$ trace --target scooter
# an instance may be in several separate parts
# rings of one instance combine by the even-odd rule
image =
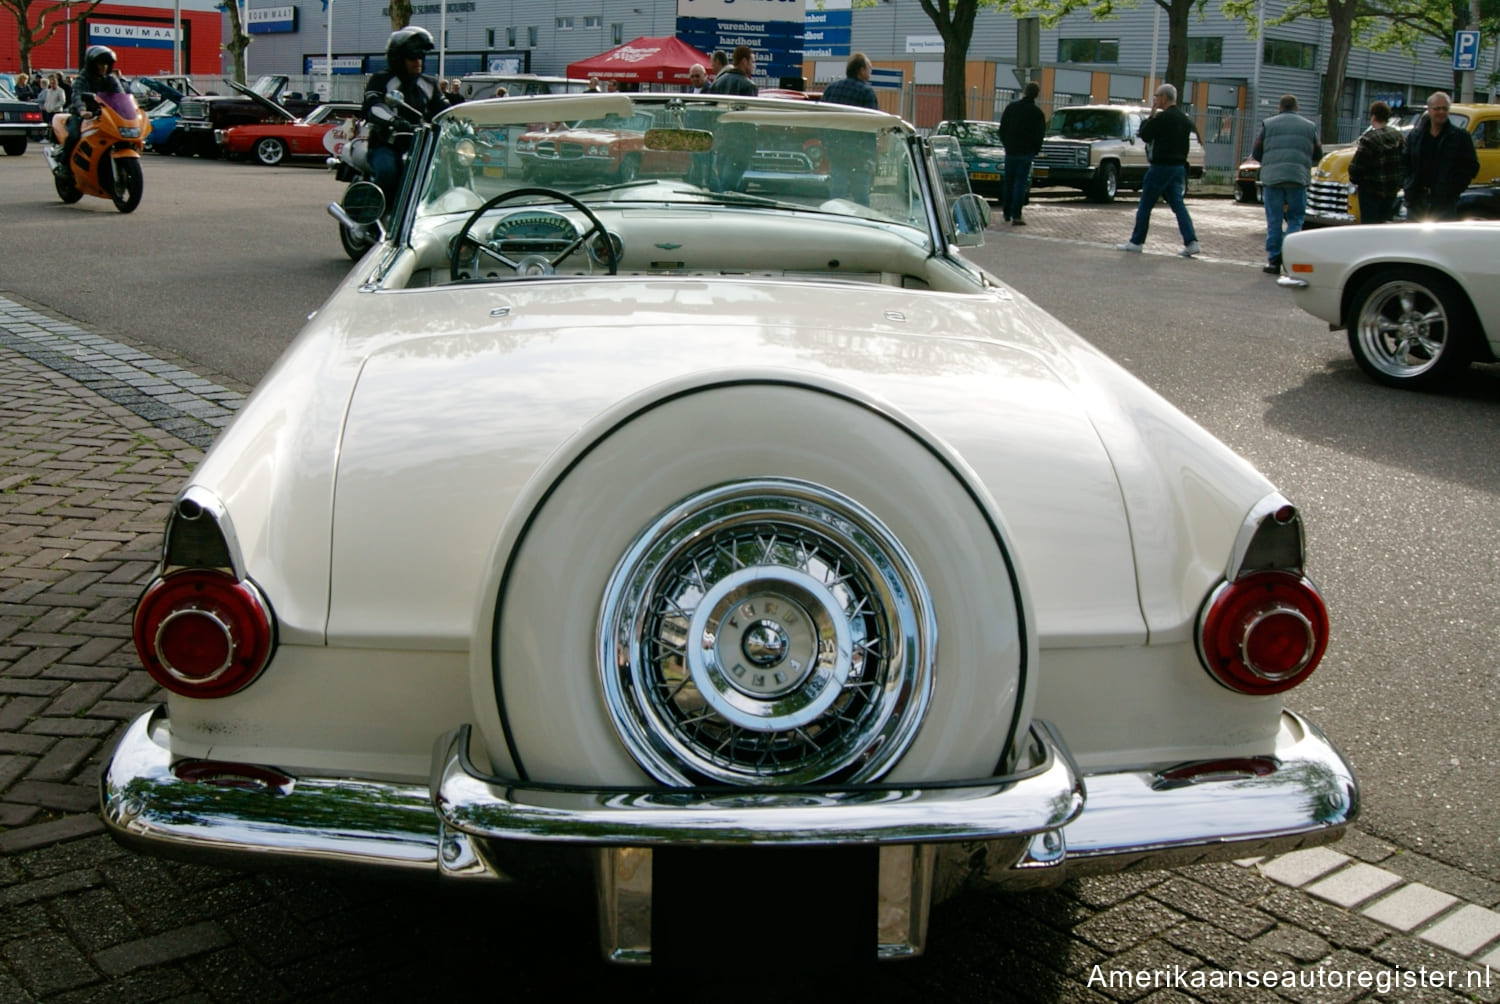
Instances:
[[[52,125],[54,144],[44,147],[44,157],[53,175],[57,192],[63,203],[75,203],[85,195],[111,199],[121,213],[131,213],[140,203],[143,192],[142,150],[150,128],[148,116],[138,108],[133,96],[128,93],[98,93],[86,96],[92,113],[84,117],[78,143],[74,147],[66,173],[58,173],[58,160],[66,140],[69,114],[55,115]]]

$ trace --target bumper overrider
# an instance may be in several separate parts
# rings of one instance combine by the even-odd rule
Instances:
[[[604,953],[617,962],[651,961],[652,853],[667,848],[874,847],[878,852],[877,955],[896,958],[922,952],[929,905],[968,886],[1028,888],[1083,874],[1270,854],[1336,840],[1358,812],[1358,787],[1347,762],[1313,724],[1285,711],[1273,755],[1093,774],[1081,774],[1056,730],[1043,721],[1032,724],[1026,768],[1009,775],[951,783],[774,789],[585,788],[520,782],[485,775],[469,758],[471,731],[467,725],[438,738],[428,785],[336,777],[290,776],[265,766],[172,758],[166,709],[158,708],[131,722],[101,777],[101,812],[111,834],[125,845],[193,860],[243,865],[258,861],[378,867],[507,884],[509,849],[550,845],[581,850],[593,858]]]

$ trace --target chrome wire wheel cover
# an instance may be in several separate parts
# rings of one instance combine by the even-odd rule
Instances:
[[[936,634],[930,595],[906,549],[874,515],[856,502],[827,488],[803,481],[765,479],[722,485],[685,499],[664,513],[633,542],[607,583],[600,619],[599,668],[609,714],[631,755],[659,782],[681,785],[708,783],[753,785],[867,781],[883,775],[915,737],[932,689]]]
[[[1450,320],[1444,304],[1426,287],[1410,280],[1397,280],[1379,286],[1362,302],[1356,322],[1357,337],[1371,366],[1392,377],[1408,378],[1420,375],[1437,365],[1447,345],[1450,334]]]

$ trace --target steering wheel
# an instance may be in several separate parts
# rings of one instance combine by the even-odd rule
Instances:
[[[472,213],[450,245],[450,281],[460,282],[460,254],[466,246],[474,247],[476,273],[478,269],[478,254],[482,253],[515,270],[518,276],[551,275],[559,263],[574,253],[596,233],[602,236],[608,248],[608,275],[617,275],[617,258],[614,244],[600,219],[580,201],[560,191],[541,187],[517,189],[502,193],[490,199]],[[591,225],[558,253],[550,258],[543,254],[528,255],[520,261],[514,261],[488,242],[474,236],[471,232],[482,217],[504,203],[526,197],[543,197],[565,203],[580,212]]]

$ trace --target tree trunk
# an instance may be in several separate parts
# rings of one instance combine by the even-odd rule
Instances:
[[[979,0],[921,0],[921,6],[938,30],[944,42],[943,63],[943,118],[952,121],[968,118],[966,94],[966,64]]]
[[[1327,66],[1320,94],[1320,138],[1325,145],[1342,141],[1338,131],[1339,112],[1347,65],[1352,46],[1353,28],[1360,0],[1329,0],[1328,6],[1331,31]]]
[[[408,0],[391,0],[389,9],[391,26],[393,32],[409,26],[413,15],[412,3]]]
[[[1175,87],[1181,99],[1185,101],[1185,88],[1188,59],[1188,40],[1190,16],[1196,0],[1170,0],[1167,5],[1169,32],[1167,61],[1163,81]],[[1204,103],[1198,100],[1195,104],[1200,106]]]
[[[233,65],[233,78],[241,84],[246,84],[245,51],[252,39],[245,31],[241,20],[240,11],[237,0],[228,0],[223,8],[228,15],[230,26],[229,41],[224,44],[224,49],[231,54]]]

